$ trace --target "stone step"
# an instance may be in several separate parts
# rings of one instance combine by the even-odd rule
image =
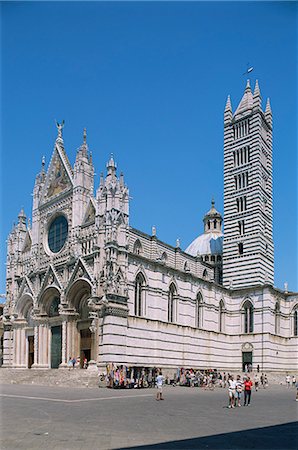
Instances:
[[[98,386],[98,378],[97,371],[91,371],[80,369],[69,370],[67,369],[51,369],[47,370],[25,369],[18,369],[0,368],[0,384],[30,384],[54,386],[81,387]]]

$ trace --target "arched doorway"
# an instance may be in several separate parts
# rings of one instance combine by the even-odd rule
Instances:
[[[60,292],[56,287],[51,286],[45,290],[39,302],[40,309],[44,320],[39,325],[38,337],[39,343],[39,356],[38,354],[39,365],[46,366],[52,368],[58,368],[62,362],[62,318],[59,313],[60,301]]]
[[[244,372],[251,371],[253,366],[253,346],[252,344],[247,342],[248,343],[243,344],[242,347],[242,371]]]
[[[90,328],[91,324],[91,320],[89,316],[90,309],[88,305],[88,301],[91,296],[91,285],[86,279],[79,279],[71,286],[67,294],[67,299],[71,307],[76,311],[77,315],[75,322],[72,324],[73,328],[73,340],[71,348],[73,355],[77,360],[81,369],[83,366],[84,360],[86,357],[87,362],[96,357],[94,333],[91,333]]]

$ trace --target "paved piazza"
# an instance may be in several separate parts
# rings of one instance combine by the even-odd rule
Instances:
[[[295,389],[276,385],[253,394],[250,407],[227,409],[227,390],[218,388],[214,391],[207,391],[198,388],[166,387],[164,391],[165,401],[155,401],[155,389],[131,390],[113,390],[93,388],[87,389],[18,385],[1,385],[2,435],[1,449],[104,449],[135,448],[166,449],[170,448],[189,449],[271,449],[294,449],[298,448],[297,433],[297,402],[295,402]]]

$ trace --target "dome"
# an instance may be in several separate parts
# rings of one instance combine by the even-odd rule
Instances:
[[[210,233],[205,233],[199,236],[186,248],[185,252],[191,255],[196,257],[202,255],[211,255],[222,254],[223,242],[223,233],[215,232],[217,233],[209,232]]]

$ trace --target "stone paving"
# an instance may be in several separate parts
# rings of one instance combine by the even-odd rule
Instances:
[[[200,388],[173,387],[169,386],[164,389],[166,401],[155,401],[156,389],[115,390],[92,388],[67,388],[29,385],[1,384],[2,420],[1,449],[49,449],[53,450],[68,449],[123,449],[127,448],[150,449],[207,449],[236,450],[240,449],[271,450],[293,450],[298,448],[297,433],[297,402],[295,402],[295,389],[277,385],[252,393],[252,404],[248,407],[227,409],[227,390],[218,388],[211,392]]]

